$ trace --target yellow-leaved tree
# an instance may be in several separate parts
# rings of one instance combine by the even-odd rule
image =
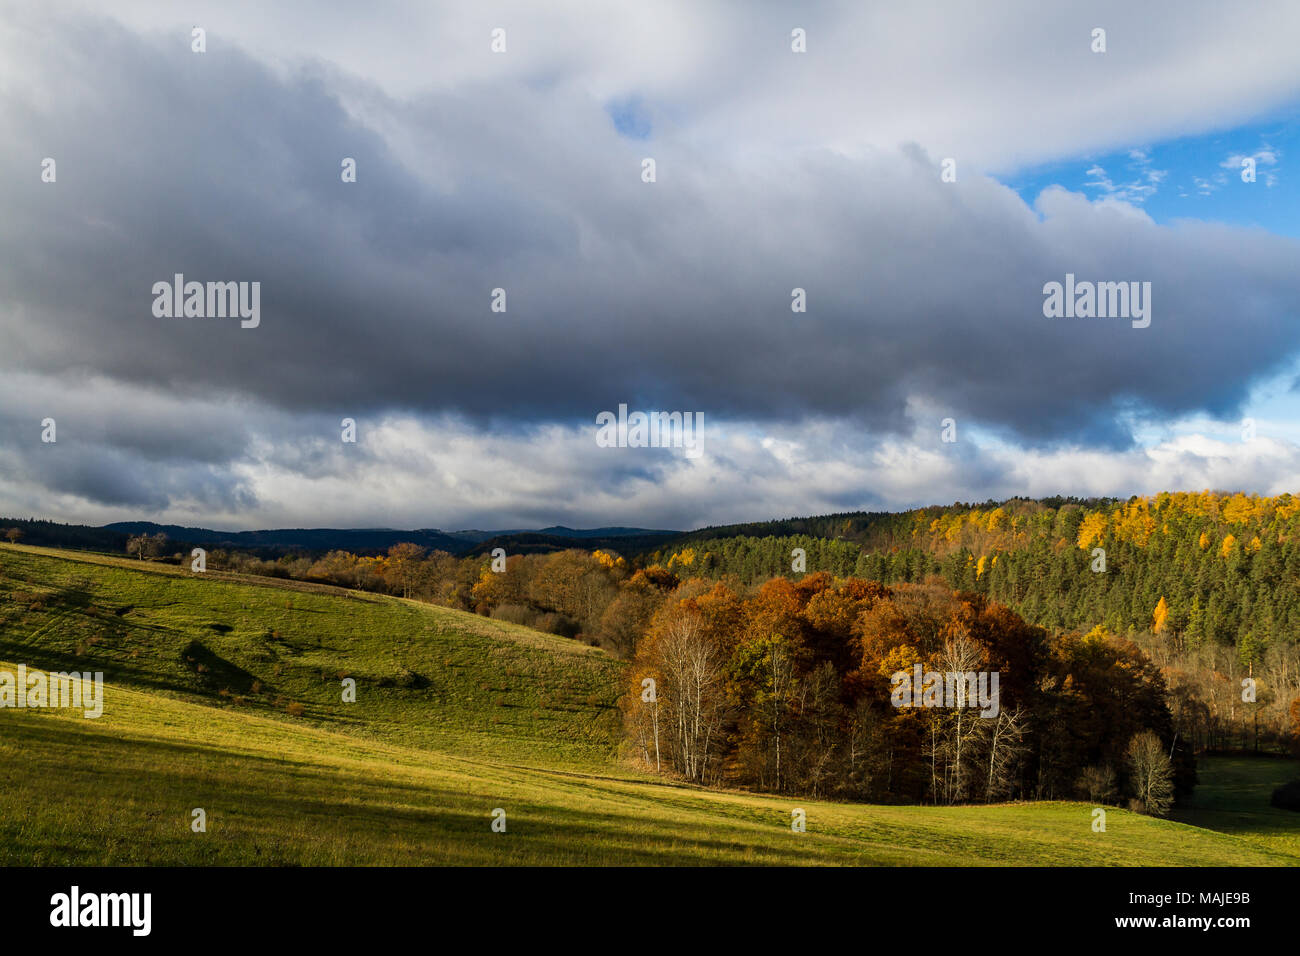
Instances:
[[[1157,634],[1161,633],[1166,629],[1169,610],[1166,599],[1162,596],[1159,600],[1153,612],[1153,632]]]
[[[1102,512],[1090,512],[1084,518],[1080,525],[1077,540],[1077,544],[1080,549],[1086,550],[1090,548],[1094,540],[1098,540],[1103,537],[1108,525],[1108,517]]]

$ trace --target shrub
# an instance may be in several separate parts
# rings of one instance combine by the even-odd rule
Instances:
[[[533,626],[537,629],[562,637],[573,638],[579,634],[581,629],[579,623],[561,614],[553,613],[546,613],[539,616]]]
[[[489,613],[491,618],[509,623],[527,626],[531,626],[537,615],[531,608],[520,604],[500,604]]]
[[[1089,800],[1095,803],[1113,803],[1117,795],[1117,784],[1115,771],[1108,765],[1094,765],[1084,769],[1077,784],[1079,788]]]
[[[403,666],[399,668],[395,676],[386,676],[379,679],[378,686],[388,688],[396,686],[406,689],[422,689],[430,686],[430,680],[426,677]]]
[[[1300,811],[1300,779],[1283,785],[1274,790],[1270,801],[1272,806],[1295,811]]]

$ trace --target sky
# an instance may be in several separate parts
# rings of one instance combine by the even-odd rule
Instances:
[[[1300,491],[1300,221],[1295,162],[1300,153],[1300,4],[1279,2],[714,3],[163,3],[0,0],[0,515],[95,523],[142,519],[236,530],[278,527],[522,528],[553,525],[685,528],[790,516],[1029,496],[1154,494],[1164,490]],[[154,287],[180,273],[187,281],[260,283],[259,318],[160,314]],[[596,422],[620,408],[698,415],[701,454],[675,447],[607,447]],[[1149,320],[1048,316],[1045,289],[1068,279],[1149,289]]]

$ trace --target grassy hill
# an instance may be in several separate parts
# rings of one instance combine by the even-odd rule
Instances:
[[[1272,791],[1288,781],[1300,778],[1300,768],[1295,760],[1262,758],[1247,756],[1219,756],[1202,759],[1199,774],[1201,782],[1187,806],[1174,809],[1173,819],[1231,834],[1255,846],[1290,855],[1300,861],[1300,813],[1275,807],[1269,803]]]
[[[616,682],[622,665],[596,648],[514,625],[410,601],[323,586],[210,572],[201,575],[171,566],[72,552],[7,547],[0,551],[0,658],[58,670],[102,670],[108,683],[259,714],[297,715],[305,722],[415,746],[543,760],[552,765],[589,767],[608,763],[617,739]],[[342,679],[356,680],[357,702],[342,703]]]
[[[1256,829],[1216,808],[1240,802],[1205,794],[1208,805],[1178,823],[1109,810],[1107,833],[1092,834],[1090,805],[1062,803],[943,808],[851,805],[697,789],[640,776],[618,762],[616,695],[622,664],[585,645],[478,617],[403,601],[289,582],[187,571],[80,553],[0,546],[0,665],[106,672],[106,710],[97,721],[69,711],[0,710],[0,861],[6,864],[342,864],[901,864],[1300,865],[1300,849],[1281,816]],[[357,703],[341,703],[340,675],[357,679]],[[190,811],[199,806],[208,813],[207,833],[190,832]],[[808,833],[790,831],[791,809],[807,811]],[[492,810],[507,813],[507,833],[490,831]],[[1217,816],[1222,833],[1194,826]]]

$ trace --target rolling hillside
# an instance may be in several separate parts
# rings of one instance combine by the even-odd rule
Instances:
[[[210,572],[201,576],[175,567],[100,556],[5,547],[0,564],[0,659],[60,670],[102,670],[108,683],[253,714],[270,715],[416,746],[546,761],[560,766],[603,766],[612,756],[618,735],[615,683],[622,664],[584,644],[468,614],[392,598],[322,586]],[[343,679],[357,681],[356,703],[342,702]]]
[[[620,764],[615,696],[622,664],[585,645],[459,612],[331,588],[210,573],[202,577],[162,565],[140,567],[122,559],[1,546],[0,559],[0,666],[105,671],[105,716],[90,721],[71,711],[0,710],[0,859],[7,864],[195,863],[200,864],[903,864],[1300,865],[1300,847],[1285,835],[1269,835],[1286,821],[1276,816],[1260,838],[1250,831],[1251,806],[1233,815],[1231,833],[1201,829],[1195,809],[1179,823],[1110,810],[1106,834],[1091,833],[1091,807],[1077,802],[945,808],[850,805],[697,789],[648,778]],[[200,806],[208,815],[207,833],[190,832],[191,810]],[[791,809],[807,811],[808,833],[790,832]],[[341,680],[357,679],[357,703],[341,703]],[[507,833],[490,831],[493,809],[507,811]],[[1224,814],[1211,795],[1206,813]]]

